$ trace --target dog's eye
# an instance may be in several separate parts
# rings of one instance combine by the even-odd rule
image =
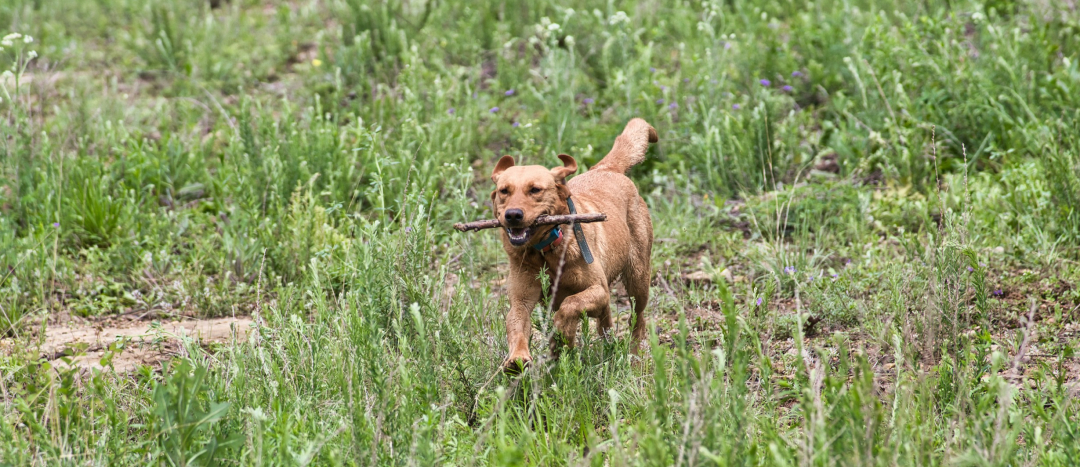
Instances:
[[[505,195],[509,194],[509,190],[506,188],[504,188],[499,190],[499,193]]]
[[[541,188],[537,187],[533,187],[530,189],[530,193],[533,194],[537,194],[541,192],[542,190]]]

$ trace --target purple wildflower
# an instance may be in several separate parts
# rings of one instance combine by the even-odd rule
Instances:
[[[674,102],[672,102],[668,107],[670,108],[668,109],[674,110],[678,108],[678,104]]]
[[[796,272],[796,268],[793,266],[788,266],[784,268],[784,272],[787,274],[792,274]]]
[[[759,307],[762,303],[762,298],[758,297],[756,303]]]
[[[667,90],[667,86],[663,85],[658,86],[660,87],[661,91],[665,91]]]
[[[782,87],[782,90],[789,93],[793,91],[793,87],[789,85],[786,85]]]
[[[512,123],[512,127],[519,127],[520,123],[516,121]]]
[[[837,273],[833,273],[831,276],[834,280],[838,278],[838,274]]]
[[[455,108],[452,107],[448,109],[447,112],[449,115],[453,115],[455,112]]]
[[[515,90],[514,89],[510,89],[505,92],[505,96],[512,96],[515,94]]]
[[[685,83],[689,83],[690,81],[690,79],[688,78],[684,78],[683,81]]]
[[[51,225],[55,228],[59,228],[60,227],[60,223],[59,222],[55,222]]]
[[[733,110],[738,110],[742,107],[737,103],[735,104],[733,104],[732,107]]]
[[[595,103],[593,98],[585,98],[584,100],[583,98],[583,103],[587,105]]]
[[[972,272],[975,270],[970,266],[968,266],[967,269],[968,272]]]
[[[759,80],[759,82],[762,86],[767,87],[771,86],[771,81],[767,79],[763,79]]]
[[[718,80],[714,79],[710,79],[710,83],[714,85],[718,84]]]
[[[809,279],[809,281],[813,281],[815,278],[815,276],[810,276]]]
[[[987,267],[988,266],[984,263],[979,263],[979,266],[983,268]]]
[[[413,230],[413,228],[411,227],[407,227],[404,229],[405,233],[411,233]]]
[[[801,77],[805,75],[801,72],[797,70],[795,72],[794,70],[791,74],[792,77]]]
[[[725,42],[724,45],[724,49],[727,50],[731,48],[732,46],[730,42]]]
[[[1003,293],[1002,289],[998,289],[993,292],[993,294],[996,296],[1002,296],[1003,294]]]
[[[651,73],[655,73],[657,71],[656,68],[652,67],[650,67],[649,70]]]
[[[495,106],[497,107],[493,107],[488,111],[491,113],[495,113],[499,111],[500,110],[499,107]]]
[[[662,99],[657,99],[656,102],[658,104],[663,104],[665,102],[664,99],[660,98]]]

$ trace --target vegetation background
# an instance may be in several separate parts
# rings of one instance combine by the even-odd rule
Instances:
[[[0,464],[21,465],[945,465],[1075,465],[1080,457],[1078,325],[1080,234],[1080,7],[1074,0],[832,0],[804,1],[440,0],[4,0],[0,7],[0,246]],[[505,261],[496,232],[457,234],[449,224],[488,216],[489,169],[503,153],[548,166],[564,151],[588,166],[601,158],[627,120],[638,115],[658,128],[661,140],[632,174],[652,211],[656,235],[650,340],[641,360],[630,361],[623,337],[607,343],[590,337],[556,364],[537,365],[520,377],[502,376]],[[126,313],[157,321],[245,315],[255,319],[243,338],[206,347],[186,338],[170,362],[114,373],[108,358],[140,343],[114,342],[98,371],[59,364],[80,352],[43,356],[37,346],[48,328],[63,322],[96,323]],[[538,337],[552,329],[544,307],[534,311]],[[624,331],[628,303],[618,294],[613,297]]]

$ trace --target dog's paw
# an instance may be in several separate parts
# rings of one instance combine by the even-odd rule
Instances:
[[[507,359],[502,366],[504,373],[511,375],[516,375],[521,373],[531,365],[532,359],[529,355],[525,355],[523,356],[514,356]]]

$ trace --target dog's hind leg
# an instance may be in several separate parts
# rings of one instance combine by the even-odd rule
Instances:
[[[641,341],[646,337],[646,324],[645,309],[649,301],[651,281],[651,254],[653,234],[651,219],[646,204],[638,197],[628,211],[629,224],[631,228],[631,235],[634,240],[630,254],[630,260],[623,271],[624,284],[633,304],[634,314],[631,319],[633,323],[631,334],[631,352],[637,354],[639,350]]]
[[[641,341],[644,339],[646,330],[646,318],[644,312],[649,300],[650,288],[650,272],[647,262],[644,266],[638,265],[632,266],[625,276],[624,282],[634,308],[634,314],[631,318],[633,324],[631,334],[630,352],[637,354],[639,350]]]

